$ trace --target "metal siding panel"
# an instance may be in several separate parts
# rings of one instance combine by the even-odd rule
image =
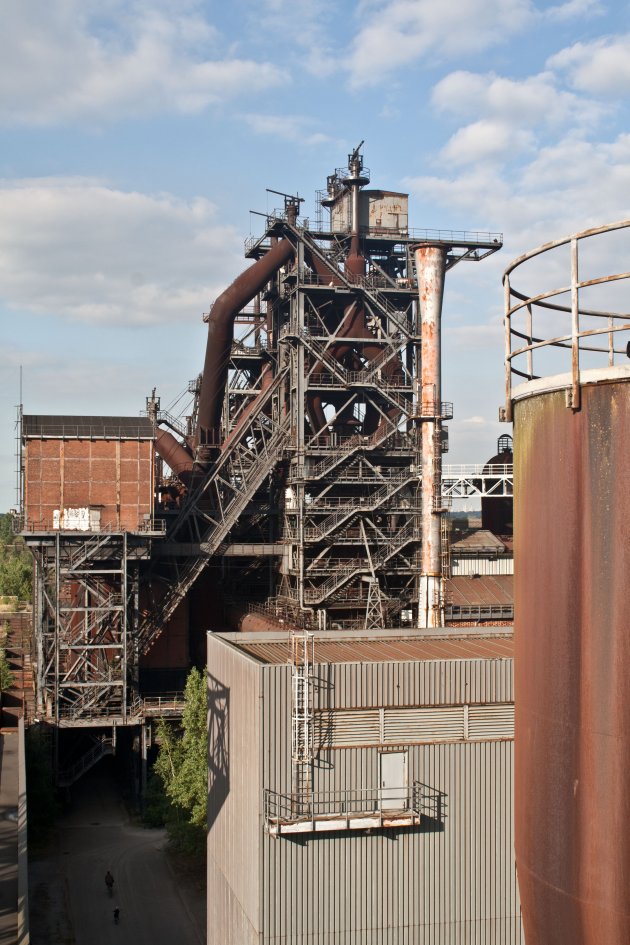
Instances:
[[[470,739],[491,739],[514,738],[514,704],[503,705],[496,704],[483,706],[470,706],[468,716],[468,731]]]
[[[225,945],[236,934],[244,945],[253,945],[259,941],[260,918],[259,902],[260,798],[256,776],[251,777],[251,764],[257,772],[260,753],[260,734],[257,666],[210,636],[208,641],[209,725],[209,778],[208,811],[210,829],[208,833],[208,882],[216,893],[208,907],[208,945]],[[218,735],[220,729],[226,733],[226,744]]]
[[[419,945],[495,945],[523,945],[511,848],[511,741],[414,745],[409,748],[409,776],[447,793],[443,829],[306,838],[300,842],[264,837],[263,869],[269,915],[265,922],[264,945],[332,945],[371,945],[383,943]],[[379,697],[394,706],[424,703],[430,714],[446,698],[494,681],[496,698],[505,684],[504,673],[491,665],[502,661],[467,661],[458,667],[406,661],[400,669],[379,665],[345,664],[315,671],[323,684],[316,689],[316,704],[320,709],[360,707],[365,716]],[[263,714],[264,722],[263,785],[286,791],[291,779],[289,725],[290,669],[276,666],[264,668]],[[377,788],[379,751],[372,746],[321,751],[314,769],[314,790],[341,790],[348,787]],[[401,707],[387,710],[402,715]]]

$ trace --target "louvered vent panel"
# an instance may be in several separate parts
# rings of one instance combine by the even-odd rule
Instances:
[[[315,744],[320,748],[334,748],[346,746],[376,745],[380,744],[389,745],[469,740],[488,740],[514,737],[514,704],[492,704],[480,706],[448,706],[413,708],[397,708],[358,710],[338,710],[315,712]],[[468,712],[467,728],[465,718],[466,708]]]
[[[468,738],[477,740],[507,738],[514,738],[514,704],[495,704],[494,705],[474,706],[469,706],[468,725]]]
[[[389,709],[385,711],[384,734],[385,743],[395,744],[409,742],[426,742],[460,740],[464,738],[464,706],[449,706],[447,707],[413,708],[405,709]]]
[[[322,748],[332,748],[340,746],[377,744],[381,742],[380,733],[380,713],[378,709],[350,711],[341,710],[315,713],[315,744]]]

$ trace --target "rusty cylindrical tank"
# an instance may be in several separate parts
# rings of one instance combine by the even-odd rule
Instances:
[[[567,408],[567,387],[514,400],[516,715],[516,857],[527,945],[627,945],[630,941],[630,543],[627,532],[630,515],[630,467],[627,446],[630,423],[630,370],[627,377],[590,383],[581,387],[581,410]]]

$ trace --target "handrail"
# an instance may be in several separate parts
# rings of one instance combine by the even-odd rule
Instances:
[[[606,304],[603,289],[619,282],[630,280],[630,270],[581,280],[579,253],[581,243],[601,235],[630,228],[630,220],[626,220],[591,228],[537,247],[512,261],[503,274],[505,322],[505,405],[502,418],[512,420],[513,376],[529,381],[566,373],[569,379],[561,385],[570,388],[567,406],[579,410],[581,375],[586,366],[603,369],[616,367],[618,356],[627,357],[627,342],[630,337],[630,313],[609,306],[587,307],[581,303],[581,294],[589,289],[588,299],[593,300],[593,290],[599,289],[599,298]],[[533,294],[516,288],[512,283],[513,274],[532,260],[565,246],[570,247],[570,262],[568,278],[563,284]],[[557,355],[552,361],[559,369],[549,369],[549,351]],[[539,368],[541,348],[545,353],[544,372]],[[553,319],[553,332],[548,329],[549,319]],[[557,330],[558,318],[565,321]]]
[[[415,779],[411,785],[387,788],[351,789],[332,791],[319,791],[297,799],[295,795],[263,789],[263,809],[265,826],[296,823],[349,815],[381,815],[386,818],[394,811],[406,812],[417,817],[429,817],[438,823],[442,821],[445,796],[439,791]]]

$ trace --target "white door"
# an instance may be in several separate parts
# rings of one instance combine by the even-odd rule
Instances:
[[[407,752],[388,752],[380,754],[380,789],[379,794],[381,810],[408,810],[407,767]]]

